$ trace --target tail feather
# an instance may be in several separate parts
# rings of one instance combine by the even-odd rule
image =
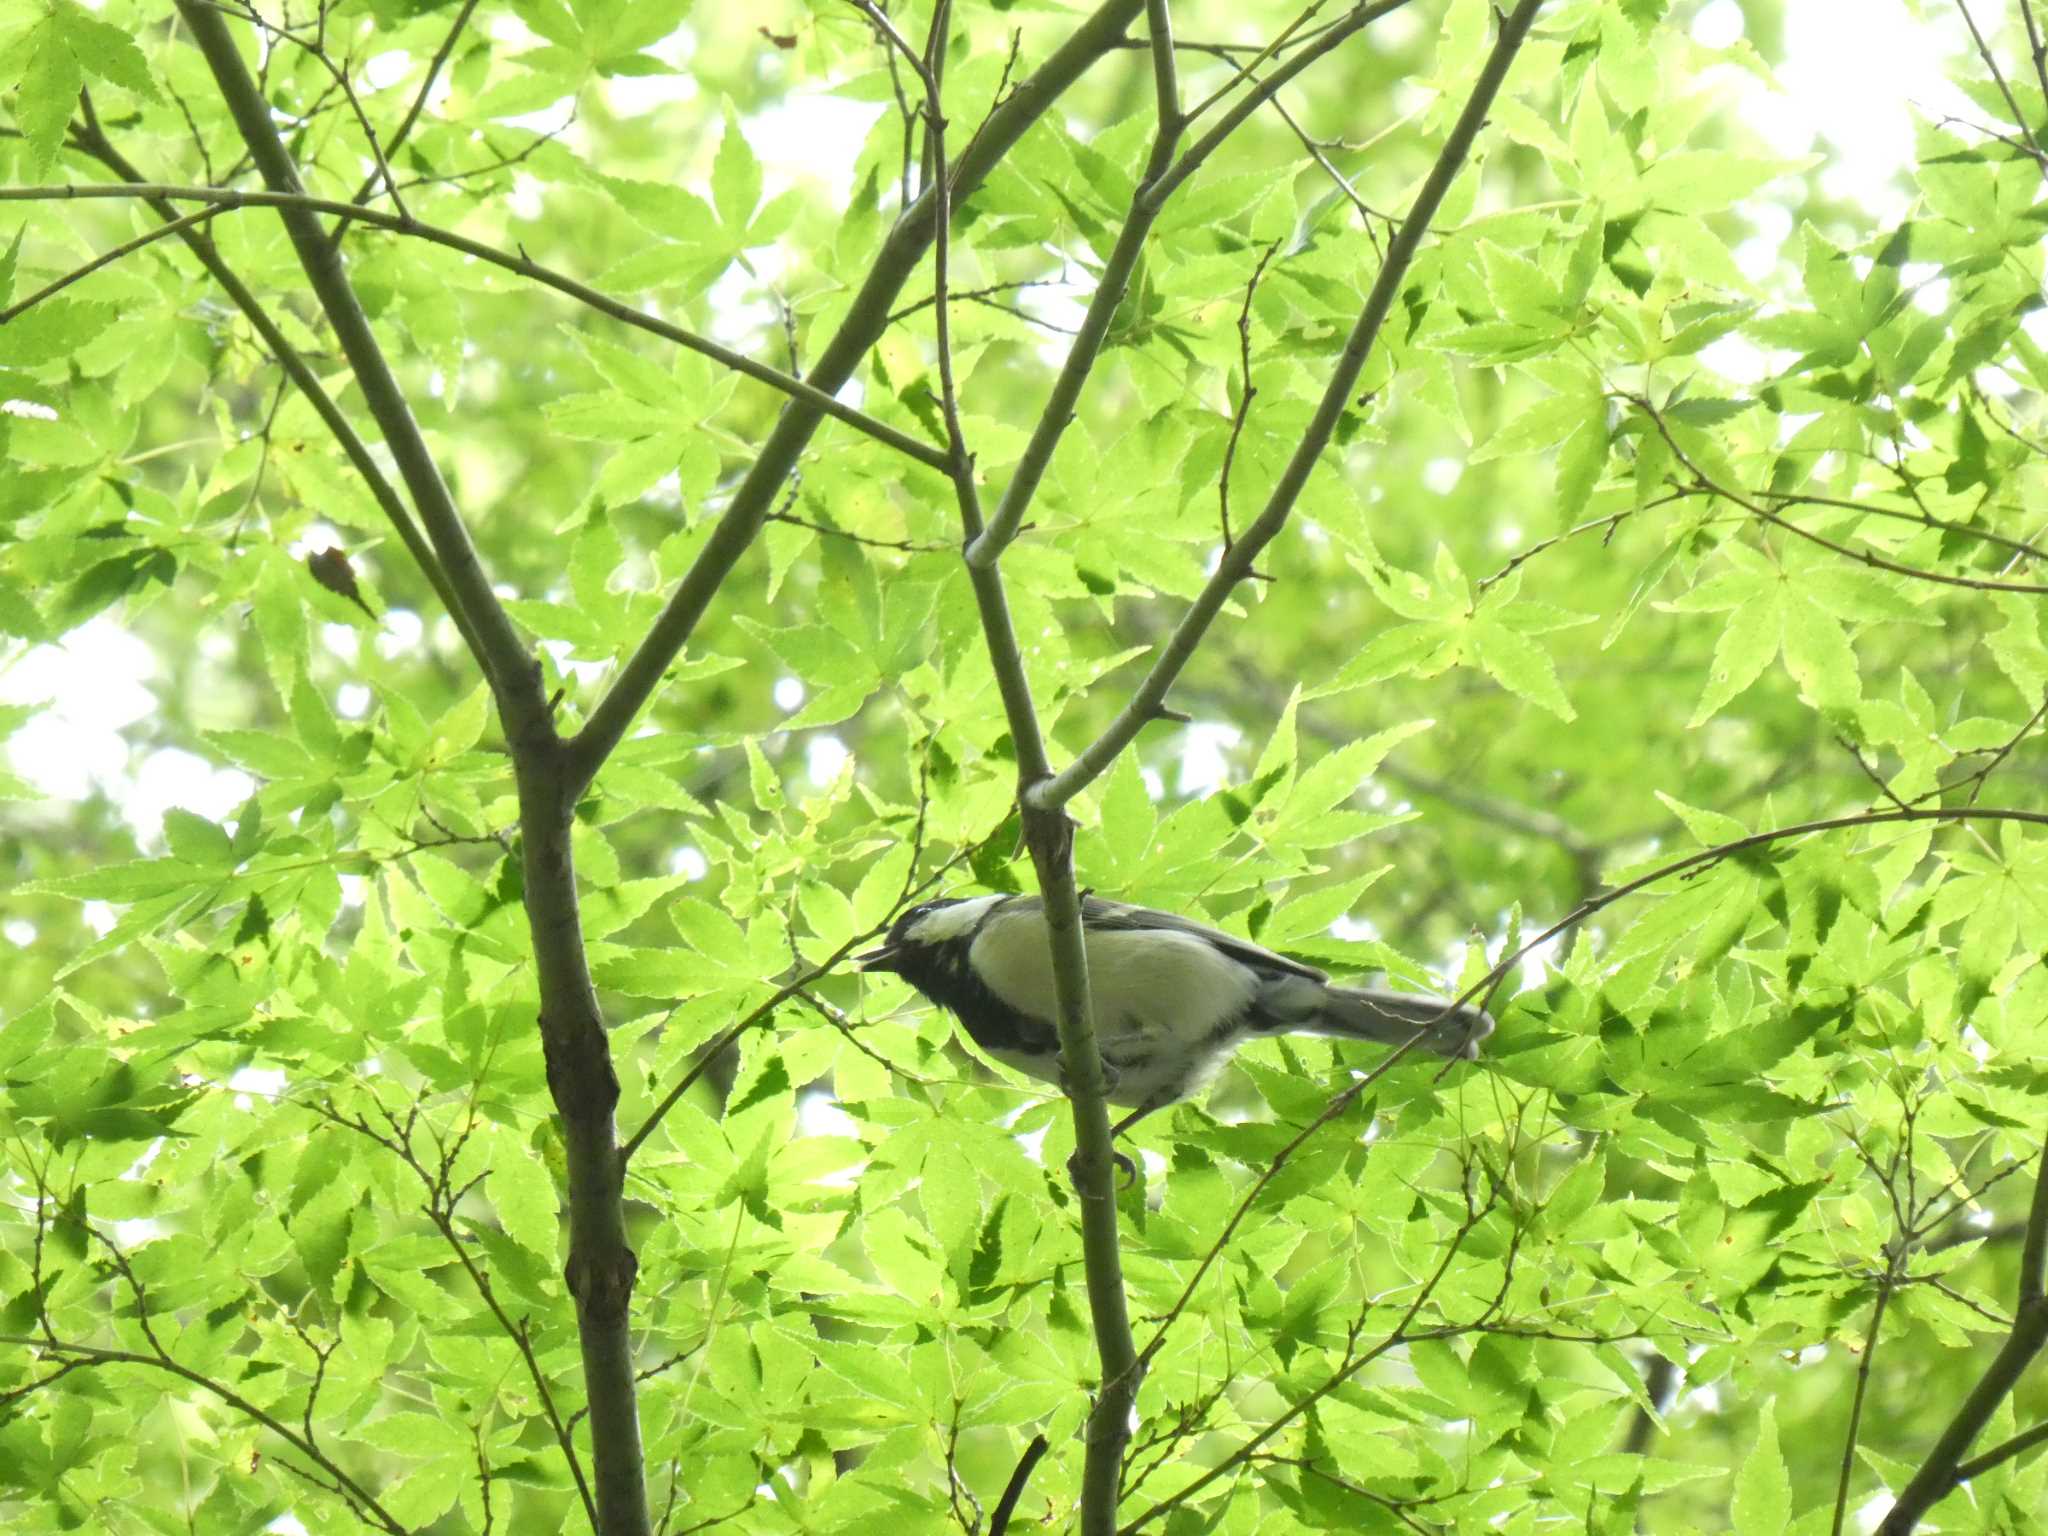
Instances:
[[[1494,1031],[1494,1020],[1484,1010],[1468,1005],[1452,1005],[1448,999],[1418,994],[1404,994],[1378,989],[1325,985],[1315,1013],[1293,1025],[1302,1032],[1365,1039],[1388,1044],[1401,1044],[1422,1029],[1422,1046],[1443,1056],[1477,1059],[1481,1042]]]

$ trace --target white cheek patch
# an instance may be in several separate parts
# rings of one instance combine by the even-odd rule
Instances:
[[[1055,1018],[1047,930],[1041,914],[1034,912],[1003,913],[989,920],[974,939],[968,956],[975,975],[1006,1003],[1030,1017],[1049,1021]]]
[[[918,942],[928,944],[944,943],[972,932],[991,908],[1007,898],[1000,896],[988,896],[963,901],[934,911],[921,918],[910,932]]]
[[[1139,1035],[1196,1041],[1208,1038],[1221,1023],[1242,1016],[1259,984],[1256,976],[1197,936],[1168,929],[1090,932],[1085,937],[1096,1033],[1103,1039]],[[976,972],[998,995],[1022,1013],[1051,1022],[1058,1012],[1043,915],[1034,912],[997,916],[975,938],[970,955]]]

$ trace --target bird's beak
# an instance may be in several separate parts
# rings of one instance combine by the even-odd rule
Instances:
[[[897,972],[897,951],[886,944],[878,948],[853,957],[855,963],[862,971],[889,972]]]

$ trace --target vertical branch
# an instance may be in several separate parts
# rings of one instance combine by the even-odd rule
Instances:
[[[2044,39],[2034,11],[2033,0],[2020,0],[2019,9],[2027,39],[2030,64],[2044,99],[2048,99],[2048,44]]]
[[[965,561],[1017,758],[1024,834],[1038,876],[1051,945],[1067,1091],[1072,1102],[1077,1150],[1071,1168],[1080,1198],[1084,1264],[1102,1383],[1087,1423],[1081,1513],[1084,1536],[1104,1536],[1114,1530],[1122,1460],[1139,1373],[1122,1276],[1105,1079],[1094,1035],[1072,853],[1071,824],[1061,810],[1038,814],[1023,804],[1023,791],[1050,774],[1050,763],[997,563],[1016,530],[1100,351],[1101,342],[1161,204],[1138,193],[1093,301],[992,525],[983,516],[973,472],[973,458],[961,431],[950,343],[948,226],[953,177],[947,167],[938,68],[947,10],[943,0],[935,12],[931,40],[920,58],[875,5],[855,0],[885,41],[917,72],[924,90],[925,152],[935,205],[935,329],[952,480],[968,544]],[[1155,182],[1170,162],[1181,128],[1167,0],[1147,0],[1156,85],[1163,91],[1148,180]]]
[[[1962,1457],[2048,1339],[2048,1152],[2040,1157],[2019,1267],[2017,1303],[2010,1332],[1998,1352],[1879,1527],[1877,1536],[1907,1536],[1936,1503],[1973,1475],[1996,1463],[1992,1455],[1965,1465]]]
[[[1887,1256],[1887,1268],[1880,1281],[1864,1348],[1857,1370],[1848,1426],[1838,1472],[1836,1496],[1831,1525],[1831,1536],[1842,1536],[1868,1386],[1886,1312],[1900,1276],[1907,1240],[1902,1236],[1895,1239],[1895,1246]]]
[[[628,1311],[638,1262],[627,1242],[614,1111],[620,1092],[584,949],[571,844],[572,812],[579,787],[541,689],[540,675],[494,592],[431,452],[318,216],[304,207],[280,207],[280,218],[417,506],[503,720],[518,789],[524,893],[540,1000],[539,1022],[549,1087],[563,1124],[571,1238],[565,1276],[575,1307],[590,1417],[594,1493],[604,1536],[646,1536],[650,1533]],[[205,0],[178,0],[179,12],[204,56],[265,184],[276,192],[302,192],[296,167],[221,15]]]
[[[1524,0],[1503,24],[1500,40],[1386,259],[1363,314],[1335,370],[1314,423],[1267,506],[1213,584],[1175,638],[1185,646],[1122,735],[1105,735],[1081,778],[1073,768],[1053,782],[997,568],[1003,552],[1018,534],[1032,497],[1069,420],[1152,226],[1167,199],[1221,136],[1177,162],[1176,151],[1187,122],[1178,95],[1169,10],[1164,0],[1147,4],[1158,119],[1151,157],[1082,324],[994,518],[983,529],[965,464],[955,470],[969,542],[965,558],[1018,757],[1023,831],[1037,873],[1052,950],[1066,1086],[1072,1104],[1077,1148],[1073,1171],[1081,1202],[1084,1255],[1103,1386],[1088,1422],[1081,1513],[1084,1534],[1114,1531],[1124,1446],[1143,1365],[1131,1337],[1122,1283],[1102,1068],[1093,1028],[1066,800],[1129,745],[1138,725],[1162,712],[1165,689],[1255,555],[1277,533],[1333,429],[1427,225],[1466,156],[1542,0]]]
[[[1123,1281],[1105,1076],[1095,1035],[1072,849],[1072,824],[1060,807],[1037,811],[1027,800],[1028,789],[1050,775],[1050,763],[998,566],[1066,426],[1160,206],[1147,192],[1169,165],[1183,129],[1167,0],[1146,0],[1155,81],[1157,126],[1145,183],[1140,186],[1084,321],[993,521],[984,523],[969,457],[948,401],[948,423],[954,439],[954,484],[968,541],[964,558],[1016,753],[1023,834],[1038,880],[1051,950],[1065,1083],[1074,1123],[1076,1150],[1070,1169],[1079,1197],[1084,1269],[1102,1382],[1086,1423],[1080,1526],[1083,1536],[1109,1536],[1115,1529],[1124,1454],[1141,1373]],[[938,124],[936,80],[927,73],[928,110]],[[942,342],[946,295],[938,293]],[[941,371],[950,396],[951,373]]]
[[[1277,241],[1266,248],[1247,283],[1237,324],[1240,358],[1240,389],[1219,472],[1218,487],[1219,515],[1223,548],[1226,553],[1233,543],[1229,511],[1229,490],[1236,452],[1254,400],[1258,392],[1252,376],[1251,329],[1250,313],[1257,286],[1265,269],[1278,249]]]

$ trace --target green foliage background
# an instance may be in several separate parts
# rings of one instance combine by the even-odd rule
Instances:
[[[2042,580],[2041,89],[2018,29],[1956,59],[1978,123],[1920,121],[1909,216],[1877,224],[1743,130],[1732,77],[1768,77],[1777,10],[1745,4],[1748,41],[1710,50],[1659,0],[1550,5],[1411,273],[1325,466],[1172,697],[1191,724],[1159,723],[1076,807],[1082,885],[1218,920],[1332,969],[1461,986],[1599,890],[1749,833],[1907,805],[2045,812],[2037,728],[2048,699]],[[300,1432],[410,1530],[552,1529],[582,1519],[566,1457],[582,1396],[505,749],[474,664],[333,440],[200,267],[168,239],[107,266],[0,326],[0,621],[9,657],[112,623],[149,645],[156,711],[126,733],[132,762],[172,747],[245,771],[259,787],[221,821],[178,809],[137,839],[116,781],[85,801],[36,799],[21,752],[0,832],[10,944],[0,983],[7,1195],[0,1233],[0,1506],[13,1530],[356,1530],[350,1507],[276,1429]],[[1121,1519],[1150,1531],[1808,1531],[1886,1508],[2006,1336],[2043,1113],[2048,917],[2041,829],[2010,821],[1873,825],[1766,843],[1645,888],[1510,970],[1483,1063],[1403,1062],[1291,1156],[1224,1241],[1237,1202],[1370,1054],[1314,1040],[1253,1047],[1212,1095],[1146,1123],[1147,1177],[1120,1198],[1132,1316],[1165,1336],[1141,1390]],[[631,1165],[642,1413],[655,1506],[677,1531],[979,1530],[1032,1434],[1051,1440],[1017,1519],[1069,1519],[1093,1372],[1061,1102],[980,1060],[895,981],[834,974],[771,1010],[662,1117]],[[1014,763],[942,475],[831,422],[641,723],[580,806],[575,847],[630,1131],[797,967],[850,948],[928,879],[947,892],[1019,888]],[[385,2],[274,14],[262,78],[312,193],[392,207],[331,64],[387,142],[461,15],[443,82],[390,160],[405,209],[787,369],[829,337],[918,172],[910,79],[851,6]],[[1034,693],[1062,762],[1114,713],[1216,555],[1223,473],[1239,527],[1270,488],[1491,35],[1483,0],[1415,0],[1253,117],[1167,208],[1005,572]],[[448,247],[358,225],[342,248],[490,569],[574,725],[690,562],[782,402],[777,392]],[[1149,147],[1150,63],[1141,47],[1100,64],[960,208],[951,249],[953,363],[978,474],[993,498],[1013,469]],[[4,183],[107,182],[88,129],[156,182],[202,184],[242,174],[242,144],[167,6],[3,0]],[[944,77],[953,148],[1074,23],[1052,4],[961,7]],[[10,204],[0,302],[13,302],[156,222],[132,200]],[[277,219],[252,208],[204,226],[352,414],[360,412]],[[857,382],[863,411],[939,440],[930,261]],[[1944,1531],[2043,1530],[2043,1467],[2016,1457],[1938,1508]],[[756,145],[842,133],[825,100],[870,109],[849,187],[763,162]],[[1184,40],[1270,39],[1292,12],[1176,5]],[[378,620],[312,581],[304,555],[344,547]],[[1993,1420],[1980,1451],[2048,1415],[2037,1376]],[[1738,264],[1769,208],[1794,221],[1772,267]],[[1188,51],[1190,101],[1231,81],[1218,55]],[[1187,778],[1194,743],[1224,744],[1221,789]]]

